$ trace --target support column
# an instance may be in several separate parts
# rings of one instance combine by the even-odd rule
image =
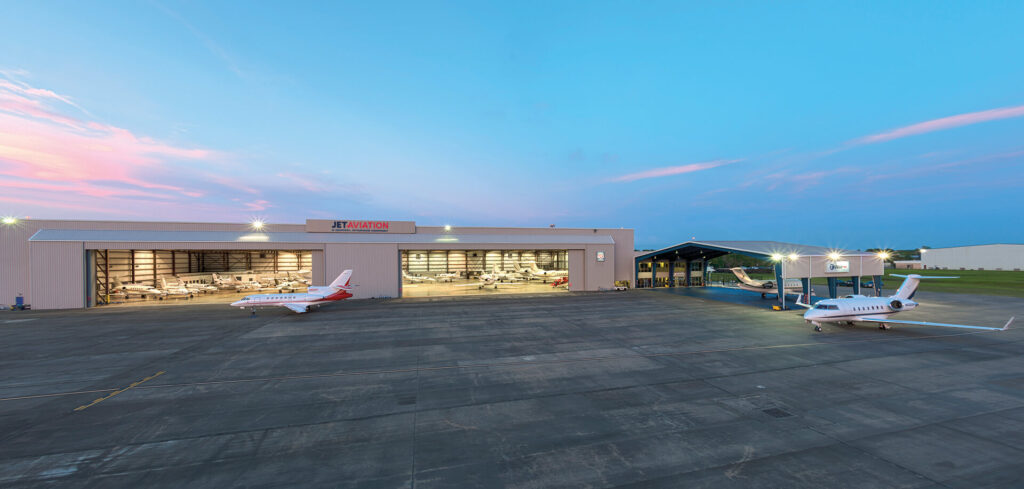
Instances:
[[[687,259],[685,262],[685,271],[684,275],[685,281],[685,286],[690,288],[691,284],[691,260]]]
[[[701,286],[705,288],[708,284],[708,264],[707,260],[702,260]]]
[[[812,304],[812,299],[811,278],[801,278],[802,285],[803,301],[806,304]]]
[[[834,277],[827,277],[828,285],[829,298],[835,298],[838,296],[837,291],[837,279]]]
[[[879,297],[883,296],[882,289],[882,275],[874,275],[873,278],[873,284],[875,291],[875,295]]]
[[[634,288],[640,288],[640,280],[639,276],[640,270],[640,263],[638,260],[634,260]]]
[[[861,294],[861,285],[860,278],[861,277],[857,276],[855,277],[851,277],[851,281],[853,290],[853,294]]]
[[[657,265],[657,261],[653,258],[651,261],[651,289],[656,288]]]
[[[669,268],[668,272],[669,280],[669,287],[674,289],[675,285],[675,261],[673,258],[669,263]]]
[[[777,288],[778,294],[777,294],[780,305],[783,310],[787,309],[786,308],[785,303],[785,297],[784,280],[782,268],[783,264],[781,261],[775,264],[775,272],[776,282],[775,284]]]

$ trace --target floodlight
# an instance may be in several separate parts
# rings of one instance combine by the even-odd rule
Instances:
[[[16,217],[10,216],[6,216],[2,218],[2,223],[6,225],[12,225],[17,224],[18,220]]]
[[[255,219],[251,222],[251,226],[253,229],[258,231],[263,229],[265,224],[263,220],[259,219]]]
[[[799,255],[795,253],[792,253],[788,255],[789,259],[793,261],[797,260],[800,256]]]
[[[928,251],[927,249],[922,249],[924,248],[920,249],[920,253],[922,253],[922,254]]]
[[[832,252],[828,253],[828,258],[833,261],[835,261],[841,258],[843,256],[838,252]]]
[[[451,225],[445,225],[444,228],[445,231],[451,231]]]
[[[877,256],[882,260],[888,260],[891,256],[890,252],[885,251],[881,251],[877,253]]]
[[[774,261],[780,261],[783,259],[783,255],[777,253],[773,253],[771,256],[771,260]]]

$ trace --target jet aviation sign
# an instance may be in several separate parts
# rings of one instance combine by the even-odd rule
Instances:
[[[411,221],[354,220],[328,220],[306,219],[306,232],[343,233],[396,233],[411,234],[416,232],[415,222]]]
[[[334,221],[331,227],[331,232],[351,232],[355,231],[376,232],[388,232],[389,224],[387,221]]]

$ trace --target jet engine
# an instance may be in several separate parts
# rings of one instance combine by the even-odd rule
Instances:
[[[889,305],[891,309],[895,311],[899,311],[903,308],[903,304],[900,300],[896,299],[897,300],[892,300]]]

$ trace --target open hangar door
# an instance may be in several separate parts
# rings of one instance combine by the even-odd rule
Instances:
[[[565,293],[570,286],[568,250],[544,250],[402,250],[400,254],[401,264],[402,297],[421,297],[535,293]]]
[[[114,250],[91,250],[88,262],[92,267],[93,287],[93,304],[100,305],[176,300],[206,302],[226,302],[250,293],[293,292],[304,292],[312,281],[313,252],[308,250]]]

